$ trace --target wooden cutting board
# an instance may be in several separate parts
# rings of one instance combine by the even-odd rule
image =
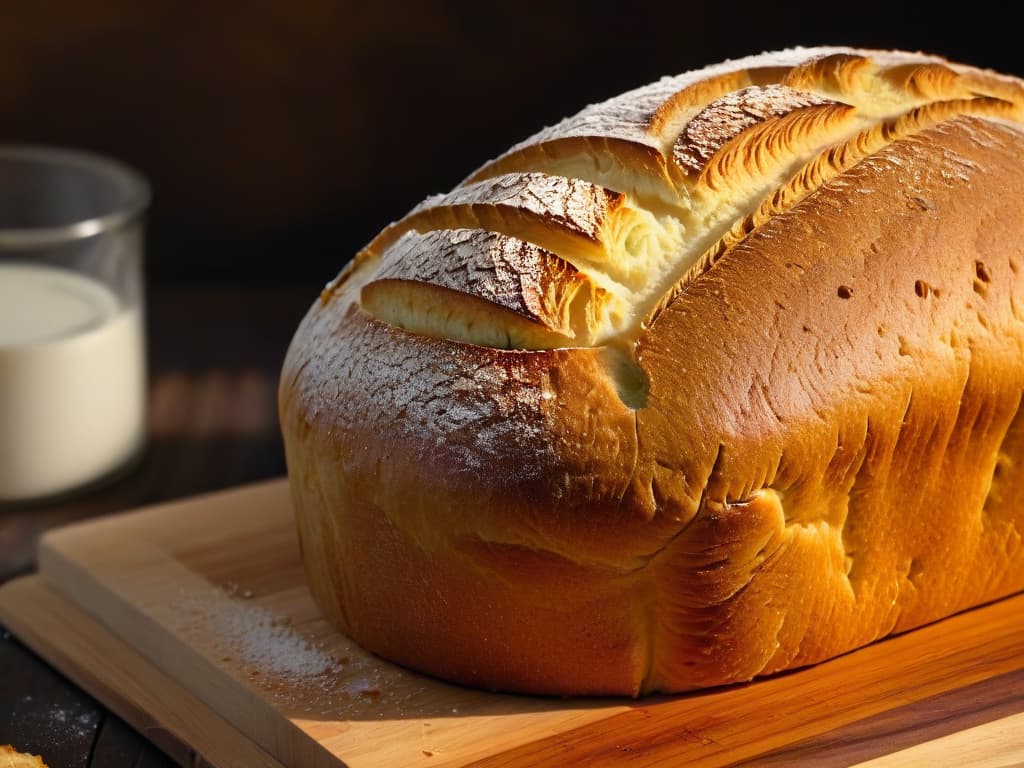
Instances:
[[[1024,765],[1024,595],[1015,596],[876,644],[818,666],[744,685],[669,698],[573,700],[507,696],[468,690],[411,673],[370,656],[323,621],[305,587],[286,484],[276,481],[59,529],[45,536],[39,551],[43,584],[11,584],[0,590],[0,616],[31,645],[118,712],[133,706],[157,727],[188,741],[215,765],[406,766],[688,765],[786,765],[801,761],[818,765]],[[67,640],[77,610],[87,614],[85,639]],[[251,753],[241,757],[239,739]]]

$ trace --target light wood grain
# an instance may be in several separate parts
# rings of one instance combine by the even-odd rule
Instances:
[[[63,529],[46,536],[40,551],[41,572],[52,586],[130,644],[161,671],[284,764],[308,766],[490,766],[605,765],[725,765],[751,759],[779,765],[796,756],[821,765],[851,765],[1024,713],[1024,595],[1016,596],[882,642],[815,667],[745,685],[675,697],[655,697],[636,702],[614,699],[579,701],[506,696],[473,691],[419,676],[369,656],[322,620],[305,586],[286,485],[272,482]],[[335,675],[302,675],[254,656],[237,634],[238,617],[254,613],[341,665]],[[933,703],[951,729],[925,729]],[[990,738],[994,756],[1014,747]]]
[[[928,766],[932,768],[947,766],[978,768],[1002,768],[1024,765],[1024,714],[1017,714],[945,737],[937,739],[878,758],[858,764],[855,768],[914,768],[918,766]]]

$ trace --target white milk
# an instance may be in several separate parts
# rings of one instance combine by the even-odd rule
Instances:
[[[137,308],[125,309],[115,294],[100,282],[67,270],[18,263],[0,264],[0,502],[20,500],[59,493],[96,479],[120,467],[140,449],[145,433],[145,354],[141,312]]]

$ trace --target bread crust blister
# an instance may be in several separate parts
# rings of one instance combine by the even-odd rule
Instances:
[[[1023,93],[1021,81],[921,54],[828,48],[764,54],[669,78],[584,110],[485,165],[449,194],[427,200],[372,241],[311,307],[290,348],[281,377],[280,415],[307,576],[320,608],[354,639],[385,658],[457,682],[501,690],[564,695],[672,692],[739,681],[810,664],[1024,588],[1024,474],[1024,419],[1017,418],[1024,384],[1024,218],[1020,215],[1024,178]]]

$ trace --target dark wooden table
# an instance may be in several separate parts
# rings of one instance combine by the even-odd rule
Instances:
[[[276,418],[277,377],[290,336],[319,289],[316,284],[279,286],[249,285],[159,287],[151,293],[148,309],[150,384],[150,441],[140,461],[121,478],[97,490],[57,503],[0,512],[0,582],[34,569],[36,541],[43,531],[60,524],[282,475],[286,469]],[[9,743],[19,750],[41,755],[50,768],[121,767],[153,768],[174,765],[153,744],[49,666],[0,625],[0,745]]]

